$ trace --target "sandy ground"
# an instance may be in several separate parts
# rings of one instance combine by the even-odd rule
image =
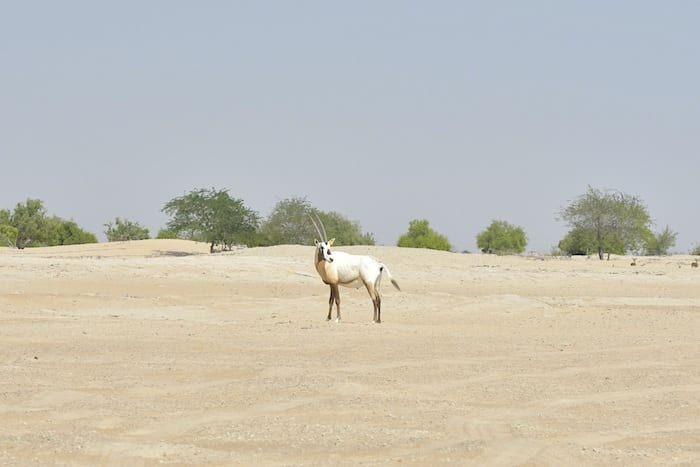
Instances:
[[[483,256],[385,247],[351,247],[345,251],[375,255],[388,265],[404,291],[398,293],[386,281],[383,288],[383,324],[371,324],[372,306],[365,290],[342,289],[343,323],[325,322],[328,291],[314,272],[312,247],[286,246],[209,255],[207,246],[184,241],[150,241],[24,250],[0,249],[0,465],[146,465],[161,464],[268,465],[700,465],[700,269],[690,269],[691,257],[641,258],[633,268],[628,257],[611,260]]]

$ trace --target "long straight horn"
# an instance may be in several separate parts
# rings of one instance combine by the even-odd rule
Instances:
[[[314,213],[320,225],[323,232],[324,240],[326,242],[328,242],[328,237],[326,232],[325,227],[322,221],[318,215],[317,213]]]
[[[320,239],[325,242],[326,241],[325,236],[324,236],[319,228],[318,224],[316,222],[309,212],[306,212],[307,216],[309,217],[313,224]]]

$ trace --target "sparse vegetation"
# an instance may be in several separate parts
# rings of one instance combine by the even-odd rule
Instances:
[[[209,243],[211,252],[219,244],[224,250],[238,244],[253,246],[287,244],[313,245],[315,232],[307,214],[312,213],[321,219],[337,245],[375,245],[374,234],[364,232],[359,222],[350,220],[338,211],[323,212],[316,208],[304,197],[295,197],[279,201],[263,223],[257,212],[245,206],[243,200],[232,198],[227,191],[212,188],[193,190],[166,203],[162,210],[171,217],[164,228],[158,231],[157,239],[184,239]],[[551,251],[552,255],[590,255],[597,253],[600,259],[611,254],[668,255],[676,243],[677,233],[668,226],[656,234],[650,230],[651,220],[646,207],[639,198],[616,191],[595,189],[589,186],[586,192],[557,213],[559,219],[569,223],[570,229],[566,235]],[[30,198],[11,209],[0,209],[0,245],[22,249],[26,247],[64,245],[98,242],[96,235],[81,229],[75,221],[48,215],[42,200]],[[495,219],[486,229],[477,235],[477,246],[483,253],[516,254],[524,253],[528,240],[523,228]],[[410,220],[408,231],[399,237],[397,245],[401,247],[423,248],[451,251],[452,246],[446,237],[430,228],[429,220]],[[149,230],[136,222],[117,217],[114,221],[104,224],[107,242],[150,239]],[[700,256],[700,243],[691,249],[690,255]]]

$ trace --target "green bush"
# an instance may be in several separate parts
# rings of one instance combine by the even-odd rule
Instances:
[[[494,220],[488,228],[477,235],[477,245],[484,253],[507,254],[518,254],[523,252],[527,244],[527,238],[524,230],[520,227],[512,225],[507,222]]]
[[[401,235],[397,243],[399,247],[417,248],[436,249],[434,250],[450,251],[452,247],[447,238],[431,229],[427,220],[412,220],[409,224],[409,231],[405,234]]]
[[[158,233],[156,238],[159,239],[177,239],[179,238],[176,232],[174,232],[168,229],[160,229]]]
[[[82,229],[73,221],[67,221],[57,217],[53,217],[48,220],[49,227],[49,231],[47,239],[47,246],[71,245],[82,244],[97,243],[98,241],[95,235]]]
[[[0,224],[0,246],[15,247],[18,231],[16,228],[8,224]]]
[[[149,230],[138,223],[117,217],[113,223],[103,224],[107,228],[104,232],[109,242],[139,240],[150,239]]]
[[[669,250],[675,245],[676,241],[677,233],[672,231],[668,226],[663,231],[656,234],[649,232],[645,239],[645,254],[651,256],[662,256],[669,255]]]
[[[581,227],[575,227],[559,242],[558,246],[561,251],[568,256],[577,255],[590,255],[597,251],[595,233],[593,230]],[[617,251],[612,252],[617,254]]]
[[[94,234],[84,231],[73,221],[66,221],[56,216],[48,217],[42,201],[37,199],[27,199],[26,203],[18,203],[13,211],[5,210],[0,210],[0,242],[22,249],[28,247],[52,246],[89,243],[96,243],[97,239]]]

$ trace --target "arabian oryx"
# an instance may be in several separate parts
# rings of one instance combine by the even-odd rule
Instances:
[[[322,221],[317,216],[322,232],[312,217],[311,219],[322,241],[315,240],[315,247],[314,262],[316,269],[324,283],[330,285],[329,311],[326,320],[331,320],[332,309],[335,302],[337,315],[337,322],[341,321],[339,285],[358,288],[364,284],[372,300],[374,309],[373,322],[381,323],[381,306],[380,287],[382,275],[384,271],[396,289],[400,290],[398,283],[394,279],[386,266],[370,256],[354,255],[343,252],[330,250],[335,239],[328,240]]]

